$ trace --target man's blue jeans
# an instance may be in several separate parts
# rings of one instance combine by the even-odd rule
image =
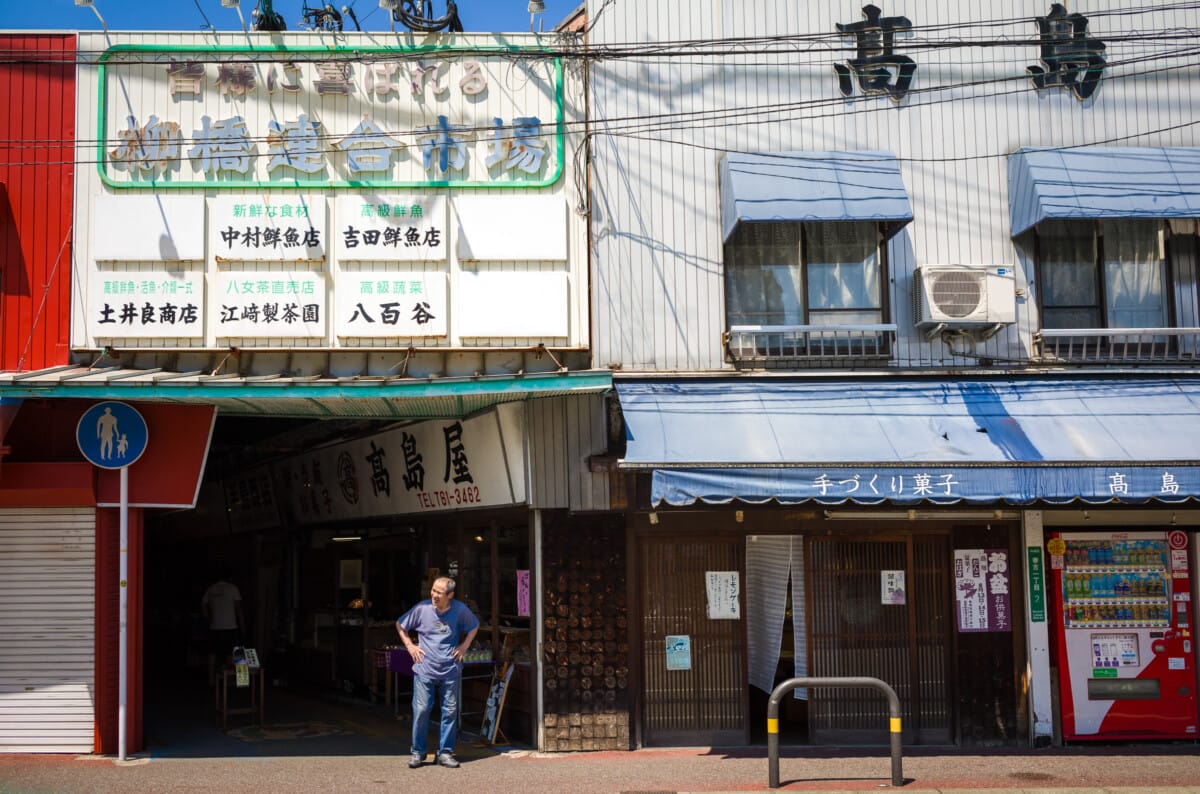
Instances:
[[[413,726],[411,752],[422,756],[426,754],[430,716],[436,692],[441,694],[441,717],[440,721],[438,755],[453,754],[456,741],[460,682],[458,678],[444,681],[433,680],[416,675],[413,682]]]

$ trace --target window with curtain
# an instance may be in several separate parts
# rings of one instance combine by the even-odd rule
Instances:
[[[1123,328],[1146,328],[1169,327],[1171,322],[1168,264],[1163,245],[1165,230],[1162,220],[1131,220],[1109,221],[1060,221],[1043,223],[1038,230],[1038,278],[1043,327],[1048,329]]]
[[[853,325],[882,323],[884,318],[880,230],[876,222],[835,222],[813,223],[777,222],[740,222],[725,246],[727,309],[728,325]]]

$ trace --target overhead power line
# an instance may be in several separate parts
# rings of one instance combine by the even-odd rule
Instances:
[[[583,132],[589,125],[600,135],[626,135],[734,127],[799,120],[813,120],[885,112],[894,113],[899,109],[877,95],[862,94],[851,97],[835,96],[795,101],[737,106],[703,107],[692,110],[614,116],[562,123],[564,133]],[[935,105],[1020,94],[1034,90],[1026,73],[910,89],[904,108],[912,110]],[[1200,64],[1200,43],[1191,48],[1109,63],[1106,81],[1125,80],[1192,68]],[[89,148],[100,144],[96,138],[77,137],[72,139],[0,139],[1,148],[54,148],[76,144]],[[470,134],[488,134],[489,140],[504,141],[516,139],[511,127],[502,127],[498,137],[494,126],[463,127],[462,132]],[[320,133],[309,137],[317,141],[353,140],[353,135],[346,133]],[[1008,86],[1004,89],[965,96],[931,97],[949,92]],[[395,139],[413,139],[427,134],[421,130],[402,130],[388,133]],[[1193,60],[1153,68],[1139,69],[1124,68],[1164,61],[1169,58]],[[273,140],[269,134],[245,137],[246,142],[261,144]],[[181,136],[177,139],[182,147],[194,146],[200,140]],[[110,138],[103,141],[107,145],[117,145],[119,140]],[[91,164],[97,160],[75,160],[80,164]],[[543,126],[558,129],[552,121]]]

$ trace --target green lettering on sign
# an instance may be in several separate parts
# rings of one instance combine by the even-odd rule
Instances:
[[[1042,551],[1040,547],[1028,547],[1028,579],[1030,614],[1031,623],[1043,623],[1046,619],[1045,596],[1045,581]]]
[[[1102,679],[1114,679],[1118,677],[1118,671],[1114,668],[1093,668],[1093,678]]]

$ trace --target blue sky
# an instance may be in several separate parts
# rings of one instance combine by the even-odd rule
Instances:
[[[167,30],[196,31],[206,26],[205,18],[218,30],[238,30],[240,26],[236,11],[222,7],[221,0],[95,0],[95,6],[111,30]],[[75,6],[74,0],[0,0],[0,30],[37,29],[100,30],[100,21],[91,10]],[[457,0],[460,16],[467,32],[529,32],[528,0]],[[311,9],[329,2],[339,9],[351,4],[364,31],[390,31],[388,12],[380,8],[378,0],[306,0]],[[273,0],[274,10],[283,16],[289,31],[303,30],[301,22],[305,0]],[[542,18],[545,30],[549,30],[581,4],[582,0],[545,0],[547,12]],[[258,0],[241,0],[242,12],[248,23]],[[435,0],[435,12],[439,17],[445,10],[445,0]],[[343,24],[347,31],[354,31],[353,24],[347,16]]]

